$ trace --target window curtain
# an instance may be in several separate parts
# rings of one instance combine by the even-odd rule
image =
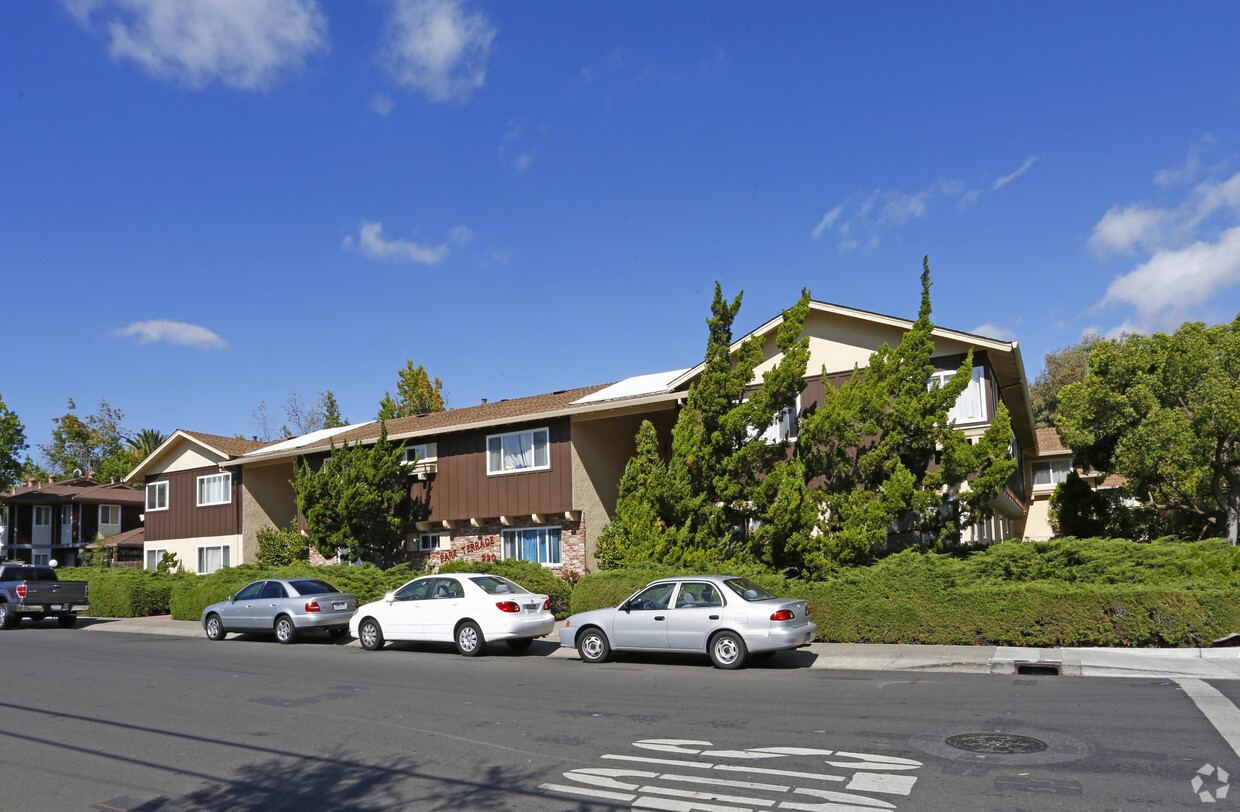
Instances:
[[[522,432],[517,434],[507,435],[501,438],[503,446],[503,470],[513,470],[531,467],[533,463],[533,438],[531,434]]]

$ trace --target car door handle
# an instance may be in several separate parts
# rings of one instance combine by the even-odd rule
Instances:
[[[658,621],[663,621],[665,620],[665,616],[654,616],[653,620]]]
[[[721,616],[717,615],[710,615],[709,618],[711,620],[719,620]]]

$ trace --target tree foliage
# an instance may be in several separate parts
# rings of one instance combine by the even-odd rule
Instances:
[[[258,551],[257,559],[260,566],[285,566],[299,562],[307,561],[309,557],[309,543],[307,537],[300,532],[294,520],[288,527],[282,528],[267,526],[260,528],[257,533]]]
[[[311,402],[296,387],[290,390],[282,407],[286,421],[277,427],[276,420],[269,412],[264,400],[252,411],[252,421],[264,441],[291,438],[327,428],[334,428],[349,425],[348,420],[341,417],[339,406],[333,392],[319,387],[317,400]]]
[[[1208,327],[1199,322],[1185,323],[1174,334],[1130,335],[1100,343],[1091,354],[1086,380],[1066,387],[1061,393],[1057,425],[1078,466],[1127,478],[1126,492],[1159,511],[1172,513],[1199,535],[1218,535],[1235,545],[1240,529],[1240,314],[1232,323]]]
[[[50,443],[39,446],[51,472],[69,476],[76,470],[86,474],[93,473],[97,480],[122,479],[140,460],[126,442],[127,432],[123,424],[124,414],[101,397],[97,413],[79,418],[73,398],[68,398],[68,412],[54,420]]]
[[[1030,397],[1037,428],[1053,428],[1059,407],[1060,392],[1065,386],[1083,381],[1088,371],[1090,354],[1103,340],[1093,333],[1086,335],[1079,343],[1048,353],[1044,358],[1044,367],[1030,388]]]
[[[170,435],[164,434],[156,429],[143,429],[136,435],[124,438],[126,443],[135,455],[138,461],[145,459],[148,455],[154,451],[168,439]]]
[[[0,492],[7,491],[20,482],[24,473],[23,468],[22,454],[27,448],[25,430],[16,413],[10,410],[0,397]]]
[[[385,567],[393,566],[403,556],[406,523],[425,516],[429,509],[425,501],[415,501],[411,494],[416,475],[414,467],[403,464],[404,443],[389,443],[384,424],[378,441],[371,445],[345,443],[339,449],[332,444],[330,458],[316,471],[311,471],[304,458],[296,463],[293,483],[298,509],[305,518],[311,541],[324,556],[332,557],[338,549],[347,549],[351,560],[375,560]]]
[[[767,430],[797,403],[809,361],[808,338],[801,334],[809,307],[809,291],[785,314],[776,338],[780,360],[763,374],[761,386],[753,388],[756,368],[764,361],[763,337],[753,335],[733,351],[731,328],[741,297],[728,304],[716,285],[705,360],[699,380],[690,389],[672,432],[670,457],[664,462],[653,425],[643,422],[620,487],[614,518],[600,537],[596,558],[604,569],[647,560],[677,567],[717,562],[758,563],[792,575],[823,576],[842,564],[862,563],[880,552],[906,545],[942,549],[958,544],[963,529],[993,514],[992,503],[1017,466],[1010,454],[1011,421],[1002,403],[986,433],[972,445],[948,418],[948,412],[971,381],[973,364],[971,352],[944,386],[929,385],[934,371],[929,266],[924,262],[920,316],[895,348],[885,344],[838,390],[828,384],[821,407],[800,416],[794,443]]]
[[[443,384],[438,377],[432,379],[420,363],[415,369],[411,360],[407,360],[405,367],[399,370],[395,398],[387,390],[379,404],[378,419],[386,420],[445,410],[445,402],[441,392]]]

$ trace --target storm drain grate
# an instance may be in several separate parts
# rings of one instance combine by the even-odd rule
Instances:
[[[1062,674],[1062,663],[1049,661],[1022,662],[1018,661],[1014,663],[1016,674],[1021,675],[1045,675],[1058,676]]]
[[[1048,749],[1047,743],[1037,739],[1013,734],[991,733],[973,733],[953,736],[946,739],[946,744],[954,748],[970,752],[994,754],[1017,754],[1041,752]]]

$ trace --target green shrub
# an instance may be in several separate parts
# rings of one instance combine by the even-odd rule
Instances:
[[[257,557],[259,565],[270,566],[285,566],[307,561],[309,557],[309,539],[299,531],[295,520],[285,528],[280,529],[270,526],[261,527],[257,532],[258,552]]]
[[[439,567],[439,573],[452,573],[469,572],[495,574],[508,578],[534,593],[548,595],[553,613],[559,619],[567,617],[570,612],[570,598],[574,591],[573,587],[557,576],[537,563],[518,559],[505,559],[491,562],[478,562],[462,560],[452,560]]]
[[[88,582],[89,598],[89,613],[101,617],[138,617],[169,614],[170,597],[176,583],[187,576],[173,574],[165,574],[130,568],[75,567],[58,569],[58,577],[63,580],[79,580]]]

